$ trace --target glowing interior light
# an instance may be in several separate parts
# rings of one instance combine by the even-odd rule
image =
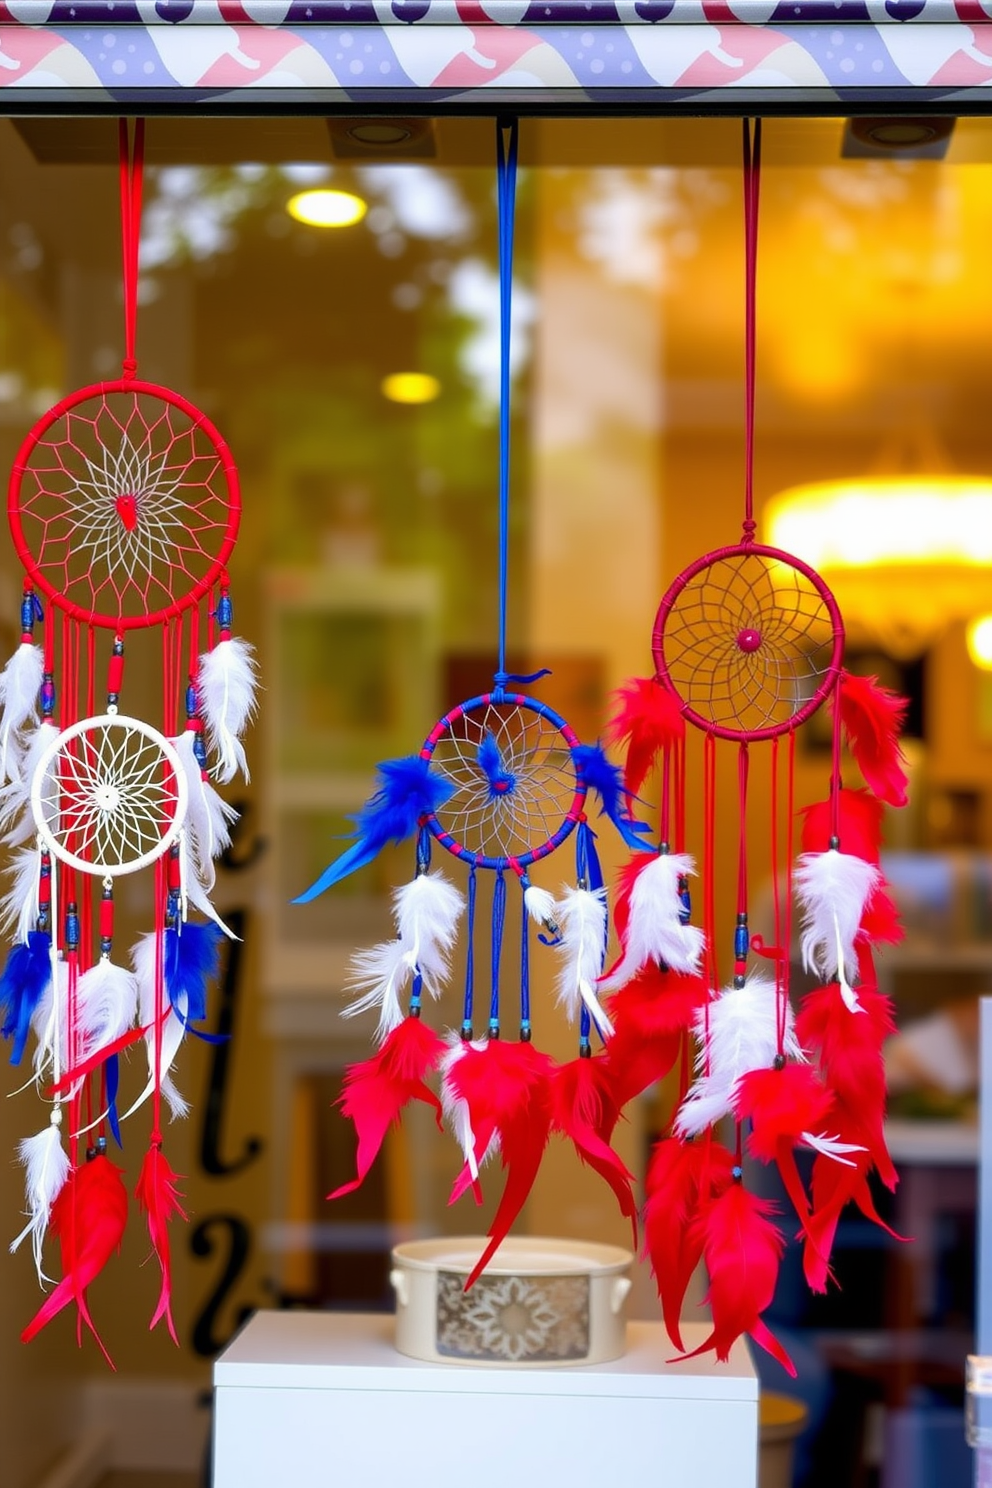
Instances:
[[[294,195],[287,204],[287,211],[297,220],[308,225],[320,227],[344,227],[356,224],[363,219],[367,211],[367,203],[361,198],[349,192],[325,188],[307,190]]]
[[[975,619],[968,625],[966,635],[968,652],[973,663],[981,670],[992,671],[992,614],[986,614]]]
[[[441,385],[438,379],[429,374],[414,372],[398,372],[388,375],[381,384],[383,395],[390,401],[406,404],[420,404],[430,402],[437,398],[441,391]]]

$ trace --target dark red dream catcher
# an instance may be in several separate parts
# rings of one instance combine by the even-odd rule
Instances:
[[[26,1226],[15,1242],[31,1238],[39,1278],[44,1284],[44,1240],[49,1229],[60,1241],[62,1277],[24,1332],[27,1341],[70,1302],[95,1335],[86,1289],[120,1244],[129,1205],[121,1169],[107,1155],[124,1117],[150,1100],[153,1128],[135,1191],[162,1274],[152,1325],[164,1318],[173,1338],[168,1226],[181,1211],[177,1180],[163,1153],[162,1102],[177,1116],[187,1109],[171,1074],[183,1035],[205,1019],[207,982],[216,971],[224,925],[211,903],[216,857],[228,847],[234,812],[212,786],[247,770],[241,736],[254,710],[255,670],[251,647],[233,635],[227,563],[237,535],[241,500],[233,458],[211,421],[183,396],[137,378],[135,347],[144,126],[120,122],[125,357],[121,379],[85,388],[63,399],[28,433],[15,461],[7,495],[11,533],[25,572],[20,644],[0,678],[0,792],[5,844],[16,853],[1,914],[14,942],[0,981],[0,1011],[15,1066],[33,1044],[33,1084],[49,1105],[49,1125],[20,1144],[26,1172]],[[126,966],[115,956],[114,891],[117,878],[150,869],[150,929],[132,949]],[[143,674],[160,668],[162,703],[155,724],[123,710],[132,641]],[[147,1055],[147,1080],[127,1112],[119,1114],[119,1055],[140,1041]],[[140,632],[158,631],[158,646]]]
[[[756,542],[752,502],[756,280],[760,123],[744,122],[746,274],[746,469],[743,535],[740,543],[703,555],[676,578],[661,602],[652,637],[654,678],[629,682],[619,693],[611,734],[627,746],[626,787],[632,798],[657,767],[661,791],[661,850],[657,858],[635,857],[621,878],[616,919],[623,954],[603,983],[616,1033],[606,1052],[627,1097],[675,1069],[680,1090],[668,1133],[654,1149],[647,1180],[646,1237],[670,1337],[682,1349],[680,1318],[688,1281],[700,1260],[708,1271],[713,1330],[697,1352],[712,1347],[724,1359],[735,1339],[746,1332],[791,1370],[791,1362],[760,1316],[772,1300],[785,1238],[774,1205],[748,1188],[748,1162],[775,1164],[798,1221],[807,1281],[816,1292],[826,1290],[837,1220],[848,1199],[879,1224],[866,1179],[873,1168],[890,1187],[896,1181],[883,1136],[885,1091],[880,1045],[892,1026],[890,1001],[877,990],[872,947],[902,934],[878,864],[883,804],[904,805],[906,779],[897,738],[904,705],[870,680],[843,672],[844,631],[837,604],[822,578],[799,558]],[[685,852],[685,722],[703,743],[703,933],[694,958],[674,960],[657,936],[656,884],[666,885],[674,869],[685,886],[696,865]],[[716,855],[716,750],[737,747],[736,916],[732,938],[733,975],[720,981],[715,884],[727,871]],[[749,930],[749,776],[758,758],[770,779],[771,820],[766,826],[774,888],[774,945],[767,946]],[[833,708],[833,765],[828,799],[801,812],[801,852],[794,866],[794,758],[796,731],[825,703]],[[793,894],[801,913],[801,958],[823,983],[793,1012],[789,987]],[[868,788],[843,789],[840,770],[845,736]],[[805,1183],[795,1156],[803,1148],[812,1153],[811,1182]],[[735,1134],[729,1147],[720,1137],[728,1126]]]

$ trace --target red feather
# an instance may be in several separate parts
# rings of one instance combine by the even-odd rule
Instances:
[[[159,1145],[153,1143],[146,1153],[135,1192],[140,1207],[146,1212],[149,1236],[161,1269],[161,1287],[158,1302],[150,1324],[152,1330],[164,1316],[171,1337],[177,1345],[179,1341],[175,1329],[171,1309],[171,1266],[168,1224],[175,1215],[185,1222],[187,1217],[179,1202],[178,1181]]]
[[[613,1075],[613,1087],[617,1103],[621,1107],[668,1074],[679,1057],[686,1031],[692,1028],[696,1012],[708,999],[707,984],[702,978],[665,971],[656,966],[647,966],[631,981],[607,999],[606,1004],[615,1030],[607,1045],[606,1057]]]
[[[114,1367],[92,1320],[88,1306],[87,1289],[120,1246],[126,1224],[128,1197],[122,1179],[122,1170],[113,1165],[105,1155],[99,1154],[73,1170],[52,1206],[50,1232],[60,1239],[63,1277],[22,1333],[22,1342],[28,1343],[70,1302],[75,1301],[78,1313],[77,1340],[84,1323],[92,1333],[109,1364]]]
[[[875,677],[861,677],[842,671],[838,693],[841,722],[853,756],[868,786],[880,800],[898,808],[907,804],[907,787],[906,760],[898,742],[907,707],[907,701],[880,685]]]
[[[571,1140],[580,1159],[591,1167],[608,1183],[615,1195],[622,1214],[631,1221],[634,1248],[637,1243],[637,1208],[632,1189],[633,1176],[609,1142],[621,1114],[612,1089],[611,1069],[605,1055],[579,1058],[554,1068],[552,1089],[553,1109],[552,1128]]]
[[[905,931],[901,923],[899,911],[888,891],[888,886],[884,879],[872,892],[866,904],[861,923],[861,931],[872,945],[881,943],[898,944],[904,939]]]
[[[615,745],[626,745],[624,783],[629,802],[634,797],[655,765],[658,755],[684,739],[685,726],[677,696],[655,679],[634,678],[623,684],[613,695],[614,708],[606,728],[606,742]]]
[[[621,869],[618,878],[614,906],[614,924],[618,940],[622,943],[625,941],[629,920],[631,894],[638,876],[652,860],[652,854],[644,853],[636,853]]]
[[[695,1221],[732,1182],[733,1156],[710,1137],[686,1143],[672,1137],[659,1141],[654,1147],[646,1178],[647,1199],[644,1214],[645,1249],[652,1266],[668,1334],[675,1348],[684,1349],[680,1328],[682,1306],[691,1277],[703,1254],[703,1237]]]
[[[467,1103],[479,1162],[493,1137],[498,1137],[500,1158],[507,1175],[504,1190],[489,1231],[490,1241],[465,1283],[466,1291],[474,1284],[517,1218],[533,1186],[550,1134],[553,1114],[552,1085],[555,1063],[528,1042],[512,1043],[490,1038],[480,1051],[470,1047],[450,1067],[447,1077],[453,1095]],[[467,1186],[460,1178],[453,1188],[451,1203]]]
[[[709,1279],[707,1298],[713,1315],[713,1330],[705,1342],[685,1357],[693,1357],[712,1348],[721,1362],[727,1361],[733,1342],[747,1333],[795,1378],[796,1371],[791,1359],[760,1318],[773,1299],[785,1238],[768,1216],[775,1212],[772,1204],[753,1195],[739,1183],[733,1183],[697,1218],[694,1227],[700,1236]]]
[[[763,1069],[744,1074],[738,1082],[733,1097],[734,1111],[738,1121],[751,1119],[752,1129],[748,1138],[748,1151],[752,1157],[767,1163],[777,1160],[781,1143],[786,1142],[790,1148],[798,1142],[803,1132],[818,1133],[832,1106],[833,1098],[811,1066],[799,1063],[787,1063],[780,1069]]]
[[[441,1106],[437,1098],[424,1082],[426,1076],[437,1068],[446,1049],[444,1041],[419,1018],[407,1016],[386,1038],[376,1053],[368,1060],[349,1066],[345,1073],[343,1090],[338,1102],[344,1115],[354,1122],[358,1137],[357,1178],[333,1191],[328,1197],[334,1199],[354,1191],[362,1184],[376,1157],[390,1126],[397,1122],[404,1106],[412,1100],[420,1100],[434,1108],[439,1128],[441,1124]]]
[[[825,1293],[830,1275],[829,1263],[834,1238],[842,1211],[849,1201],[855,1202],[863,1215],[897,1240],[905,1239],[888,1226],[877,1213],[867,1180],[872,1164],[871,1153],[851,1153],[852,1165],[843,1164],[819,1154],[814,1161],[812,1184],[813,1211],[806,1222],[803,1260],[805,1279],[813,1292]]]
[[[843,851],[878,865],[880,856],[884,804],[865,788],[855,789],[844,788],[838,794],[838,812],[837,831]],[[832,804],[828,799],[802,809],[801,851],[820,853],[828,850],[834,830]]]

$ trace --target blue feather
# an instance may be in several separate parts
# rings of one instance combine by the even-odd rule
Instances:
[[[488,783],[491,797],[496,797],[511,794],[516,783],[516,776],[507,769],[497,741],[491,731],[487,731],[478,747],[477,762],[479,768],[485,776]]]
[[[308,903],[330,887],[373,860],[389,842],[402,842],[414,834],[422,817],[435,813],[454,793],[456,785],[429,767],[431,762],[416,755],[382,762],[377,767],[378,789],[354,818],[356,841],[346,852],[327,867],[314,884],[292,901],[297,904]]]
[[[19,943],[10,950],[0,981],[0,1014],[3,1020],[0,1032],[5,1039],[14,1038],[10,1063],[17,1066],[23,1055],[32,1017],[51,980],[51,944],[48,934],[37,930],[29,932],[26,944]]]
[[[169,927],[166,932],[164,963],[164,979],[170,1002],[186,1028],[206,1018],[206,985],[217,977],[219,969],[219,950],[223,933],[212,923],[202,924],[188,921],[183,924],[181,932]],[[177,1005],[185,994],[185,1013]]]
[[[624,803],[626,799],[621,769],[610,762],[601,745],[578,745],[573,751],[573,758],[580,776],[588,788],[595,790],[600,799],[602,813],[607,816],[619,832],[626,845],[636,851],[653,851],[652,845],[643,838],[650,830],[649,824],[634,821],[627,815]]]

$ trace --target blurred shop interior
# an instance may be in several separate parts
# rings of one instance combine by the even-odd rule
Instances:
[[[401,138],[321,119],[150,119],[138,303],[140,375],[186,393],[221,429],[239,466],[245,508],[233,569],[239,631],[257,646],[264,688],[240,827],[218,877],[217,907],[243,930],[217,994],[235,1038],[223,1049],[187,1039],[179,1074],[193,1114],[168,1135],[191,1221],[174,1236],[178,1348],[142,1326],[157,1284],[137,1227],[90,1297],[118,1374],[63,1320],[25,1350],[18,1341],[35,1284],[29,1255],[0,1253],[0,1399],[33,1429],[4,1434],[17,1483],[33,1481],[63,1444],[45,1423],[86,1421],[160,1400],[176,1484],[192,1483],[208,1422],[201,1400],[212,1358],[257,1306],[389,1308],[389,1248],[397,1239],[484,1229],[493,1207],[447,1206],[455,1152],[425,1109],[412,1111],[360,1192],[329,1206],[323,1196],[352,1175],[353,1133],[334,1108],[345,1064],[366,1054],[372,1021],[340,1018],[350,952],[389,935],[389,890],[410,868],[400,848],[306,907],[289,903],[323,868],[370,790],[376,761],[414,751],[445,708],[483,687],[494,671],[497,603],[498,293],[492,120],[412,121]],[[992,368],[992,120],[965,119],[892,139],[863,121],[772,119],[765,122],[759,255],[755,491],[760,538],[794,550],[828,577],[848,624],[848,664],[908,696],[911,805],[886,817],[886,868],[905,918],[906,940],[879,959],[902,1029],[890,1052],[891,1144],[903,1181],[883,1214],[910,1247],[851,1217],[838,1236],[837,1289],[812,1301],[784,1275],[772,1320],[801,1340],[818,1443],[800,1455],[795,1484],[951,1488],[971,1480],[960,1417],[974,1303],[977,998],[992,989],[992,617]],[[744,470],[743,245],[739,120],[524,120],[517,215],[509,600],[511,671],[552,670],[535,690],[588,739],[601,734],[613,688],[648,671],[654,611],[670,580],[699,553],[738,539]],[[117,375],[122,355],[117,138],[114,120],[23,119],[0,122],[0,451],[8,467],[33,420],[69,389]],[[552,1145],[524,1217],[528,1232],[628,1242],[608,1192],[563,1144]],[[650,1092],[629,1111],[617,1144],[639,1177],[666,1108],[665,1092]],[[797,746],[797,801],[821,799],[829,771],[829,733],[813,725]],[[552,969],[536,967],[543,1047],[565,1056],[572,1037],[553,1008]],[[0,558],[0,611],[8,653],[16,638],[21,574],[7,543]],[[21,1208],[19,1172],[0,1163],[0,1192],[9,1225]],[[0,1141],[12,1153],[23,1124],[16,1099],[0,1102]],[[650,1276],[638,1279],[638,1315],[656,1315]],[[760,817],[767,781],[756,771],[751,808]],[[701,782],[690,779],[690,820],[701,811]],[[751,872],[767,889],[772,866],[756,856]],[[622,859],[603,833],[608,870]]]

